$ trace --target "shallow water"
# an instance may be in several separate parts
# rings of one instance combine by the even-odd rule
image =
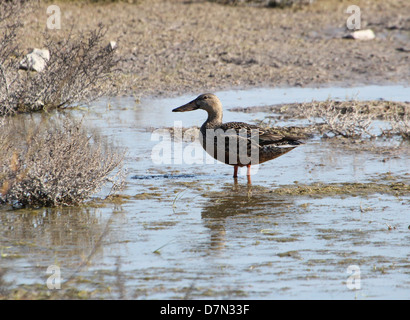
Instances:
[[[128,169],[127,185],[117,202],[73,208],[0,211],[0,266],[6,269],[5,280],[16,285],[36,283],[46,291],[47,269],[50,265],[60,266],[63,289],[70,284],[63,281],[75,279],[74,286],[80,290],[92,291],[95,298],[178,299],[229,299],[341,299],[410,298],[410,269],[408,244],[410,239],[410,194],[397,195],[393,193],[288,195],[272,192],[279,187],[318,183],[409,182],[409,153],[405,151],[380,153],[347,149],[325,140],[314,139],[281,157],[253,168],[252,185],[248,185],[242,170],[236,184],[232,178],[232,167],[217,163],[203,164],[206,159],[203,152],[191,155],[192,164],[175,164],[187,146],[196,147],[190,142],[175,142],[172,146],[172,161],[168,164],[153,164],[152,151],[159,142],[151,138],[157,128],[171,127],[179,120],[183,127],[200,126],[205,119],[204,112],[172,113],[172,109],[191,100],[195,96],[185,96],[177,98],[144,99],[137,105],[132,98],[121,98],[98,102],[86,110],[71,111],[128,149],[125,165]],[[410,89],[400,86],[371,86],[356,88],[324,88],[262,89],[216,92],[225,106],[224,121],[251,121],[267,114],[230,112],[229,107],[246,107],[332,98],[379,99],[402,101],[410,101]],[[349,268],[353,268],[356,276],[360,275],[360,288],[355,288],[359,280],[350,278]]]

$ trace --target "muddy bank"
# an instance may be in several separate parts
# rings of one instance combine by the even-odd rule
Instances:
[[[230,111],[248,113],[262,112],[268,114],[265,118],[257,121],[258,125],[265,127],[269,127],[281,121],[292,121],[298,119],[307,119],[310,124],[299,127],[286,127],[288,131],[298,134],[306,138],[318,133],[323,138],[337,137],[348,138],[354,138],[354,140],[344,140],[350,144],[364,143],[367,138],[382,138],[397,136],[401,137],[405,140],[410,139],[410,102],[381,101],[377,100],[367,101],[358,101],[354,100],[340,101],[327,99],[326,101],[319,102],[315,101],[303,103],[277,104],[278,105],[247,107],[239,107],[231,108]],[[393,142],[390,147],[396,147]],[[376,127],[377,120],[379,122]]]
[[[217,3],[175,0],[171,1],[139,1],[135,5],[122,2],[90,4],[71,2],[58,3],[61,10],[61,30],[47,30],[57,37],[65,37],[73,27],[74,31],[93,29],[101,22],[108,27],[107,40],[118,40],[121,76],[118,81],[126,94],[151,95],[190,93],[256,86],[306,86],[336,84],[347,86],[368,83],[409,83],[410,67],[408,50],[409,32],[409,20],[401,14],[410,10],[410,3],[404,0],[382,1],[358,1],[354,3],[361,8],[361,29],[370,28],[376,33],[376,39],[369,41],[358,41],[345,39],[348,1],[317,1],[311,5],[296,9],[290,7],[285,9],[222,5]],[[41,3],[24,22],[24,34],[20,37],[26,47],[41,47],[43,40],[42,32],[46,29],[46,8],[49,3]]]
[[[326,100],[325,104],[333,103],[336,109],[343,113],[350,112],[352,108],[359,108],[362,113],[371,114],[376,118],[382,120],[388,120],[389,116],[396,115],[402,118],[410,107],[410,102],[380,101],[373,100],[369,101],[356,101],[352,100],[348,101],[340,101]],[[300,103],[280,104],[268,106],[240,107],[230,108],[230,111],[249,113],[262,112],[280,114],[280,119],[297,118],[304,118],[303,109],[310,109],[322,102],[310,102],[308,103]]]

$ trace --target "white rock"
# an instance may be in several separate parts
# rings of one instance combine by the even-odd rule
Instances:
[[[49,61],[50,57],[50,55],[49,50],[45,49],[33,49],[32,53],[27,54],[24,59],[20,61],[20,69],[29,70],[40,72],[43,71],[46,65],[47,61]]]
[[[352,32],[348,37],[356,40],[371,40],[375,38],[375,36],[374,32],[370,29],[365,29],[367,30],[360,30]]]
[[[50,53],[48,49],[40,49],[34,48],[36,49],[33,49],[32,53],[41,57],[47,61],[51,60],[50,59]]]
[[[107,49],[112,50],[113,50],[117,47],[117,43],[114,41],[110,41],[107,47]]]

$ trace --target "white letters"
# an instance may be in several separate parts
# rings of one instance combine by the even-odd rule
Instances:
[[[47,28],[50,29],[61,29],[61,12],[59,6],[55,5],[51,5],[47,7],[47,14],[52,14],[48,17],[47,22]]]
[[[46,282],[47,286],[47,288],[51,290],[54,289],[61,289],[61,276],[60,269],[58,266],[54,265],[50,265],[47,269],[46,273],[48,274],[52,274],[52,275],[48,277]]]
[[[346,25],[349,30],[356,30],[361,28],[361,20],[360,7],[359,7],[356,5],[351,5],[347,8],[346,13],[353,13],[353,14],[349,16],[346,22]]]
[[[348,277],[346,284],[347,288],[351,290],[353,290],[357,289],[357,290],[361,289],[361,288],[360,267],[356,265],[350,265],[347,269],[347,273],[352,275]]]

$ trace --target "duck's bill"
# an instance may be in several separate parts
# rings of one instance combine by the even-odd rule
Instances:
[[[172,112],[183,112],[197,110],[199,107],[196,105],[195,100],[184,105],[179,107],[172,110]]]

